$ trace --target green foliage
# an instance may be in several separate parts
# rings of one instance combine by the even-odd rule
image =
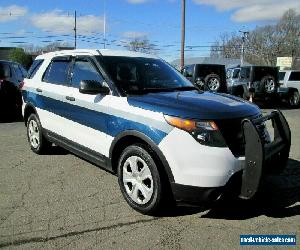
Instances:
[[[21,64],[26,68],[27,68],[31,65],[32,61],[32,57],[30,55],[26,54],[22,48],[14,48],[10,53],[9,58],[12,62],[13,61],[17,62]]]
[[[132,51],[147,53],[152,53],[154,51],[154,47],[153,44],[151,44],[147,38],[142,39],[138,38],[136,38],[134,39],[128,43],[127,48]]]

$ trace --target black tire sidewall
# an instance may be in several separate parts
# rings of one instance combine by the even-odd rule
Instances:
[[[289,100],[289,105],[292,107],[297,107],[298,106],[300,102],[299,97],[300,99],[299,92],[298,91],[294,91],[290,93]],[[298,103],[295,104],[294,101],[294,94],[297,93],[298,95]]]
[[[155,162],[153,158],[149,152],[144,146],[140,145],[131,145],[125,149],[122,153],[118,163],[118,180],[119,184],[122,194],[129,205],[134,209],[144,214],[152,214],[156,212],[162,200],[162,188],[161,177]],[[141,205],[134,202],[128,195],[125,189],[123,182],[123,166],[125,162],[130,156],[138,156],[143,159],[148,166],[152,175],[153,183],[153,193],[151,199],[145,204]]]

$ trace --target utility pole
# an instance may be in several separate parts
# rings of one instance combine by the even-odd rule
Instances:
[[[185,0],[182,0],[182,4],[181,4],[182,9],[182,13],[181,18],[182,16],[181,25],[181,52],[180,69],[182,70],[184,66],[184,57],[185,41]]]
[[[242,41],[241,56],[241,60],[240,58],[241,62],[241,66],[243,66],[244,62],[245,46],[245,41],[249,33],[248,31],[243,31],[241,30],[238,32],[242,33]]]
[[[105,50],[106,47],[106,1],[104,0],[104,14],[103,29],[103,44]]]
[[[74,19],[75,17],[74,22],[74,47],[76,50],[77,44],[77,14],[75,9],[75,12]]]

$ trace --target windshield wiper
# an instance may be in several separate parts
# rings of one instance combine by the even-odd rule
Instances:
[[[150,93],[165,92],[181,91],[196,90],[200,91],[197,87],[191,86],[181,86],[179,87],[161,88],[146,88],[134,90],[127,91],[128,94],[135,94],[133,95],[140,94]]]
[[[170,89],[175,90],[186,91],[191,90],[199,90],[197,87],[193,86],[179,86],[181,87],[175,87]]]

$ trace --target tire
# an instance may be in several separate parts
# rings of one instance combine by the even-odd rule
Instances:
[[[121,154],[118,165],[118,180],[121,191],[125,199],[130,206],[137,211],[144,214],[153,215],[160,212],[163,202],[163,193],[164,189],[163,184],[163,177],[160,173],[154,160],[149,151],[144,145],[137,144],[127,147]]]
[[[289,94],[288,101],[290,107],[295,108],[299,106],[300,101],[300,97],[299,92],[295,90],[296,91],[294,91]]]
[[[214,91],[215,92],[219,91],[220,87],[221,87],[220,78],[217,74],[210,74],[205,77],[205,82],[207,87],[210,91]]]
[[[276,88],[276,84],[275,79],[273,76],[269,75],[265,76],[261,79],[261,86],[263,86],[263,88],[264,92],[268,93],[272,93],[275,92]]]
[[[40,122],[39,119],[36,114],[31,114],[28,119],[27,122],[27,138],[31,148],[31,150],[37,154],[43,154],[47,152],[50,148],[51,147],[51,143],[43,136],[42,131],[42,127]]]

